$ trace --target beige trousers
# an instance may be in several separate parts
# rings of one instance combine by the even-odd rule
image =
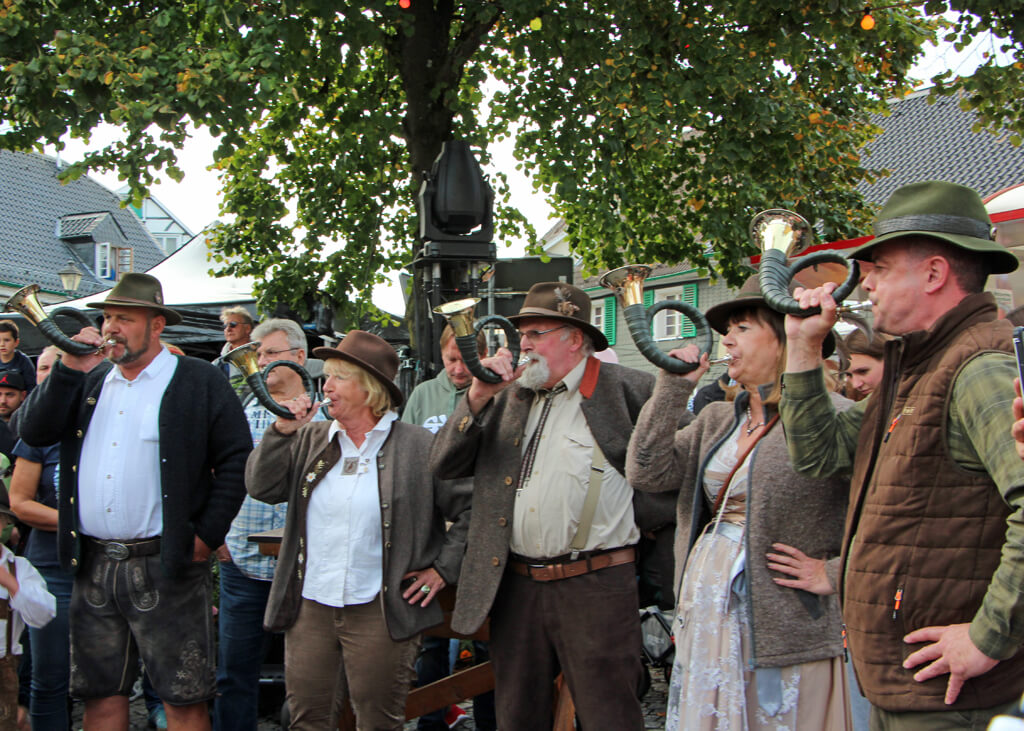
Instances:
[[[405,703],[414,675],[414,662],[419,648],[419,637],[401,642],[394,642],[388,634],[379,597],[366,604],[337,608],[303,599],[296,623],[285,633],[285,675],[292,730],[319,730],[331,728],[336,693],[346,693],[355,711],[359,731],[401,730],[405,720]]]

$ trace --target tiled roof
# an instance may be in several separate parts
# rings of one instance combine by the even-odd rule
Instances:
[[[59,219],[58,226],[57,237],[61,239],[70,239],[87,235],[91,233],[109,214],[105,213],[94,213],[64,216]]]
[[[0,150],[0,282],[13,285],[37,283],[44,289],[60,291],[62,287],[58,273],[70,259],[84,274],[78,293],[83,295],[109,288],[111,281],[98,279],[59,236],[81,237],[110,216],[124,234],[128,244],[134,251],[134,270],[146,271],[161,261],[164,255],[142,223],[130,210],[121,208],[118,196],[87,176],[63,185],[57,179],[57,161],[49,156]]]
[[[976,113],[960,109],[960,96],[941,97],[931,105],[928,100],[929,90],[922,90],[889,103],[890,114],[873,116],[872,122],[884,130],[869,146],[864,158],[866,168],[877,170],[889,170],[891,174],[872,184],[861,182],[859,189],[869,203],[880,207],[895,189],[907,184],[928,180],[944,180],[972,187],[983,197],[1024,181],[1024,146],[1015,147],[1009,142],[1007,133],[994,135],[986,131],[975,132],[972,128],[977,121]]]

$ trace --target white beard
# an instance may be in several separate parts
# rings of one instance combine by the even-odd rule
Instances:
[[[517,380],[520,385],[531,390],[535,390],[541,388],[546,384],[550,377],[550,369],[545,358],[535,353],[531,353],[525,356],[528,362],[528,364]]]

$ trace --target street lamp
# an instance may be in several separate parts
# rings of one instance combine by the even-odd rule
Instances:
[[[78,269],[70,259],[64,268],[57,272],[61,280],[63,289],[70,294],[75,293],[79,286],[83,276],[83,272]]]

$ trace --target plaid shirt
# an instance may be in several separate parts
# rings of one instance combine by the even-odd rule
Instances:
[[[984,354],[969,361],[954,382],[947,428],[949,454],[956,462],[968,469],[987,472],[1011,509],[1001,560],[982,603],[971,624],[970,637],[979,650],[993,658],[1008,658],[1024,641],[1024,462],[1017,455],[1011,434],[1013,381],[1017,374],[1013,356],[1001,354]],[[794,465],[799,471],[821,476],[851,472],[866,399],[837,414],[828,396],[821,368],[811,371],[784,374],[784,388],[780,411]]]
[[[231,526],[225,540],[233,562],[241,572],[250,578],[271,581],[277,564],[277,557],[260,554],[258,545],[247,540],[251,534],[284,527],[288,504],[286,502],[275,505],[264,503],[246,495],[242,505]],[[258,446],[265,431],[278,418],[253,399],[245,408],[245,414],[249,423],[254,447]],[[325,421],[322,411],[318,410],[312,421]]]

